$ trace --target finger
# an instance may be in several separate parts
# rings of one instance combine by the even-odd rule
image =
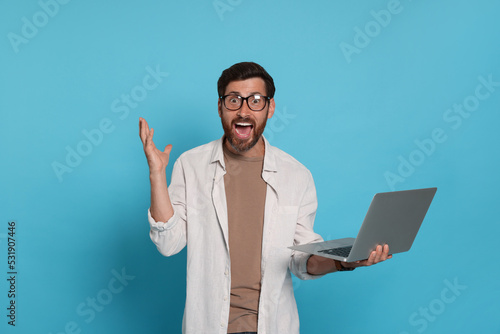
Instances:
[[[366,266],[366,261],[368,260],[361,260],[363,261],[358,260],[358,261],[348,263],[351,268],[355,268],[363,266]]]
[[[141,118],[140,117],[139,123],[140,131],[139,135],[144,146],[149,135],[149,129],[148,124],[145,119]]]
[[[380,246],[377,246],[377,256],[375,262],[376,263],[378,263],[384,261],[388,258],[389,254],[388,255],[389,249],[389,248],[387,244],[383,245],[385,246],[378,245]]]
[[[357,261],[356,264],[357,262],[357,267],[366,266],[372,265],[370,263],[369,265],[369,260],[367,259],[368,260]]]
[[[375,252],[374,263],[376,263],[380,262],[382,254],[382,246],[380,245],[379,244],[376,248]]]
[[[173,146],[170,144],[166,146],[164,150],[164,154],[165,153],[169,155],[171,151]]]
[[[140,117],[140,121],[148,128],[149,128],[149,126],[147,122],[144,118]]]
[[[146,120],[144,118],[143,125],[143,126],[146,137],[149,137],[150,136],[150,132],[151,130]]]
[[[377,248],[377,263],[383,261],[384,259],[384,246],[380,245]]]
[[[141,118],[139,118],[139,134],[140,138],[144,145],[144,136],[143,123],[143,119]]]
[[[387,244],[386,243],[383,247],[382,261],[386,260],[387,258],[388,260],[389,254],[389,245]]]
[[[368,266],[369,266],[375,263],[374,261],[375,261],[376,256],[377,252],[376,251],[372,251],[369,257],[366,261],[365,265]]]
[[[153,137],[154,131],[154,129],[153,128],[149,129],[149,130],[147,134],[146,141],[146,146],[148,146],[152,144],[153,144],[154,147]]]

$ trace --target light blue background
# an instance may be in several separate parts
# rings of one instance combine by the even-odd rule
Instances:
[[[0,289],[1,333],[62,333],[75,324],[82,333],[180,333],[185,293],[185,251],[171,258],[162,257],[149,240],[146,213],[149,203],[148,171],[138,134],[138,117],[145,117],[154,129],[157,146],[173,144],[172,161],[186,150],[222,136],[217,110],[216,82],[222,70],[239,61],[257,61],[275,78],[277,113],[265,133],[272,143],[296,157],[312,171],[317,187],[319,206],[315,229],[326,238],[355,236],[371,199],[375,192],[435,186],[439,189],[411,251],[374,267],[330,275],[314,282],[294,280],[303,333],[500,333],[499,307],[500,289],[496,246],[500,232],[498,211],[500,78],[499,3],[495,1],[432,1],[428,0],[374,1],[279,1],[219,0],[217,9],[212,0],[182,1],[73,1],[60,5],[44,23],[41,4],[32,0],[20,2],[2,1],[0,13],[1,141],[0,261],[2,270]],[[7,326],[7,221],[17,221],[17,327]],[[67,146],[75,150],[86,138],[81,131],[95,129],[107,118],[112,128],[71,171],[58,178],[53,168],[54,162],[66,165]],[[138,93],[149,68],[169,75],[127,114],[113,112],[112,103],[124,94]],[[472,103],[481,77],[495,81],[497,86],[479,88],[482,95],[489,93],[458,126],[444,119],[453,104]],[[34,15],[39,25],[37,33],[16,46],[11,43],[12,33],[22,36],[23,18],[33,23]],[[411,159],[419,164],[391,187],[386,172],[397,174],[401,159]],[[435,129],[441,129],[447,140],[428,147],[428,154],[420,153],[415,141],[426,141]],[[107,303],[91,318],[88,300],[98,296]],[[390,6],[395,12],[381,26],[373,17]],[[113,280],[113,270],[130,276],[125,287]],[[346,56],[340,46],[357,46],[357,53]],[[368,30],[372,37],[363,41],[356,29]],[[459,284],[459,290],[451,291],[447,284]],[[109,282],[120,292],[110,293]]]

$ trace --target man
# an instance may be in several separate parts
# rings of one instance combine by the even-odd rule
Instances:
[[[164,256],[176,254],[187,245],[187,293],[183,324],[183,333],[299,333],[298,313],[292,287],[291,272],[301,279],[312,279],[331,272],[372,265],[390,258],[388,246],[378,246],[367,260],[354,263],[342,263],[329,259],[290,250],[287,246],[322,241],[321,237],[312,231],[317,205],[315,186],[310,172],[291,156],[269,144],[262,135],[267,121],[273,116],[275,109],[274,93],[275,89],[272,77],[258,64],[246,62],[236,64],[224,71],[218,81],[218,111],[224,131],[222,138],[183,153],[174,164],[170,186],[168,190],[165,172],[172,146],[168,145],[163,151],[157,149],[153,141],[153,132],[144,119],[140,119],[140,135],[149,166],[151,186],[151,205],[148,216],[151,227],[150,237]]]

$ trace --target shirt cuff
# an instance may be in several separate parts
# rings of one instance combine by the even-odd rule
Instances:
[[[166,222],[161,222],[155,221],[153,217],[151,215],[149,207],[148,210],[148,219],[151,229],[152,230],[160,232],[173,228],[176,224],[178,220],[177,218],[178,218],[177,214],[174,210],[174,215]]]
[[[307,270],[307,265],[309,258],[313,255],[311,254],[302,254],[302,258],[299,261],[299,265],[298,269],[300,274],[299,278],[304,280],[315,279],[325,276],[327,274],[315,275],[309,274]]]

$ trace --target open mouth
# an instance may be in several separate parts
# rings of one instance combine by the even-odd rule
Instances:
[[[240,139],[246,139],[250,137],[253,127],[252,123],[246,122],[235,122],[233,126],[234,129],[237,137]]]

